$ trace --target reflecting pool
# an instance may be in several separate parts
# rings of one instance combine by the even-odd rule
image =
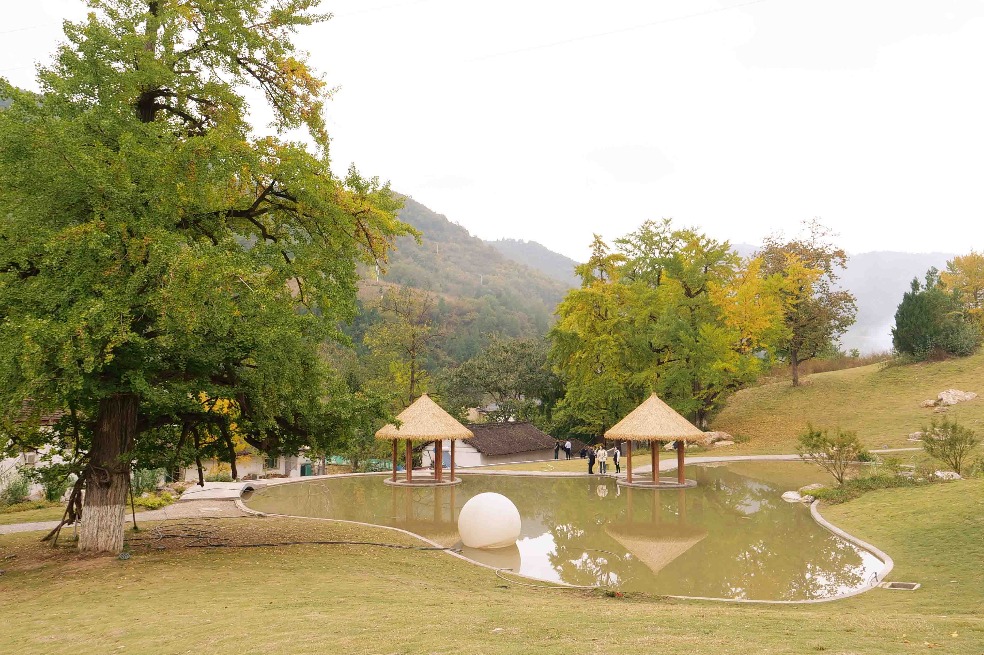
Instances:
[[[805,464],[744,462],[739,465],[688,466],[687,477],[697,479],[698,487],[684,490],[623,489],[610,479],[579,477],[554,478],[523,476],[464,475],[460,486],[409,488],[386,486],[379,476],[336,478],[273,486],[256,491],[246,502],[249,507],[264,512],[350,520],[403,528],[449,547],[461,547],[456,526],[458,511],[471,496],[490,491],[504,494],[516,504],[522,517],[522,533],[515,547],[490,551],[462,548],[463,555],[478,561],[546,580],[660,594],[758,600],[802,600],[827,598],[870,586],[884,566],[876,557],[815,524],[806,505],[784,503],[781,493],[818,480],[816,468]]]

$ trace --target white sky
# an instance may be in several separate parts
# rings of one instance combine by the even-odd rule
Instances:
[[[300,34],[298,41],[338,93],[327,109],[336,171],[354,161],[362,172],[391,180],[394,187],[487,239],[506,237],[534,240],[583,261],[594,231],[612,239],[633,230],[646,218],[673,217],[679,225],[697,225],[714,237],[753,244],[774,230],[796,231],[800,220],[818,216],[841,235],[837,241],[850,251],[888,250],[965,252],[984,247],[984,0],[568,0],[323,0],[335,19]],[[82,0],[0,0],[0,74],[16,84],[33,87],[33,61],[46,60],[60,36],[60,19],[85,15]]]

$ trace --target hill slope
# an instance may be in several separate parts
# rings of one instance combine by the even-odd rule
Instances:
[[[735,394],[712,423],[714,429],[749,438],[747,442],[731,448],[726,452],[753,453],[795,452],[796,439],[809,422],[819,428],[840,428],[856,431],[866,445],[873,448],[919,446],[907,440],[907,435],[920,429],[933,418],[941,418],[930,409],[919,407],[922,400],[934,398],[944,389],[955,388],[980,394],[977,399],[951,407],[945,415],[984,434],[984,352],[973,356],[941,362],[894,366],[882,364],[812,375],[806,378],[803,386],[794,389],[789,382],[764,385],[743,390]]]
[[[578,263],[566,256],[550,250],[538,242],[513,239],[501,239],[486,242],[506,257],[516,262],[522,263],[543,273],[549,277],[562,283],[569,287],[579,287],[582,281],[573,270]]]
[[[521,263],[510,260],[484,241],[469,234],[467,230],[410,198],[404,198],[404,206],[398,217],[421,232],[420,244],[411,237],[399,238],[390,254],[387,270],[377,282],[369,270],[362,284],[364,300],[379,292],[375,286],[402,285],[430,292],[439,297],[439,310],[447,335],[442,348],[451,361],[461,361],[475,355],[493,333],[508,337],[534,337],[544,334],[552,323],[554,310],[567,290],[567,285]]]

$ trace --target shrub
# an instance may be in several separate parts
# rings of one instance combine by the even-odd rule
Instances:
[[[165,469],[137,469],[132,472],[132,489],[135,496],[156,491],[161,480],[165,474]]]
[[[858,497],[869,491],[880,489],[917,486],[930,483],[927,479],[916,479],[908,476],[896,475],[875,474],[844,481],[842,485],[835,488],[822,488],[809,492],[816,498],[834,504],[845,502]]]
[[[843,484],[848,475],[857,469],[861,457],[870,457],[858,438],[855,432],[845,431],[838,428],[834,435],[830,435],[827,430],[815,430],[812,425],[808,425],[806,432],[800,435],[797,450],[802,458],[817,464],[833,476],[839,485]]]
[[[24,502],[28,499],[30,492],[30,481],[24,476],[20,474],[15,474],[7,480],[6,485],[0,492],[0,503],[7,505],[13,505]]]
[[[63,477],[48,477],[42,480],[42,486],[45,500],[49,502],[58,502],[63,498],[68,489],[74,482],[74,476],[67,475]]]
[[[163,491],[158,493],[152,493],[147,495],[134,498],[134,505],[148,509],[158,509],[174,503],[178,498],[167,491]]]
[[[934,419],[929,428],[922,428],[923,435],[921,439],[924,449],[930,456],[943,462],[958,474],[962,473],[963,466],[968,456],[978,444],[979,440],[974,430],[960,425],[954,421],[947,419],[938,424]]]

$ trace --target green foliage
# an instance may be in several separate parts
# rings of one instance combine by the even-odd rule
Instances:
[[[870,457],[859,440],[856,432],[837,429],[833,435],[826,430],[819,430],[808,424],[807,430],[799,436],[797,450],[801,457],[818,465],[832,475],[839,485],[843,485],[850,474],[856,471],[863,457],[870,461]]]
[[[770,345],[782,335],[781,306],[771,280],[761,278],[759,260],[743,261],[727,245],[691,229],[674,229],[669,221],[649,222],[633,233],[616,241],[619,251],[615,253],[596,235],[591,259],[577,270],[583,280],[581,288],[570,291],[558,310],[559,321],[551,332],[551,359],[567,390],[557,406],[555,424],[561,428],[599,436],[653,391],[702,428],[727,395],[755,379],[770,360]]]
[[[377,440],[373,433],[359,431],[351,434],[341,447],[342,454],[349,461],[353,472],[371,472],[381,469],[377,464],[378,460],[388,461],[391,456],[391,443]],[[398,444],[401,449],[403,444]]]
[[[928,455],[943,462],[952,470],[959,474],[963,472],[964,466],[969,456],[981,441],[973,429],[960,425],[955,421],[945,418],[938,424],[934,419],[928,428],[923,427],[921,441],[924,449]]]
[[[30,479],[25,476],[18,473],[10,476],[4,481],[4,485],[0,492],[0,504],[9,505],[14,505],[25,502],[29,498],[31,484]]]
[[[262,3],[245,0],[206,3],[199,11],[184,3],[135,0],[93,0],[90,16],[81,24],[66,23],[66,36],[51,66],[39,70],[39,94],[24,93],[0,79],[0,96],[12,101],[0,114],[0,216],[0,349],[0,409],[8,420],[18,417],[24,397],[33,399],[37,411],[70,410],[75,429],[59,432],[60,446],[88,454],[94,438],[114,442],[142,468],[173,467],[192,444],[200,453],[234,457],[231,411],[213,411],[221,398],[235,404],[236,429],[250,445],[264,452],[295,452],[303,446],[320,447],[333,436],[324,429],[350,408],[353,394],[332,375],[320,356],[323,343],[342,339],[337,326],[354,315],[358,267],[384,259],[391,240],[410,231],[394,217],[400,203],[386,186],[351,169],[342,178],[332,173],[321,108],[329,92],[292,45],[294,29],[328,18],[310,12],[311,0]],[[254,133],[243,93],[259,88],[272,110],[274,135]],[[102,421],[115,405],[135,410],[134,427]],[[305,130],[313,147],[288,139],[292,130]],[[94,461],[84,473],[89,480],[93,467],[118,463]],[[125,478],[129,463],[114,478]]]
[[[817,489],[809,493],[816,498],[832,504],[842,503],[859,497],[867,492],[879,489],[910,487],[929,484],[926,478],[922,479],[890,473],[868,475],[846,480],[837,487]]]
[[[8,505],[0,503],[0,514],[15,514],[21,512],[46,509],[59,506],[61,503],[45,500],[41,500],[33,501],[28,500],[12,505]]]
[[[485,343],[490,333],[517,338],[530,338],[544,334],[552,322],[553,311],[569,286],[531,268],[507,259],[492,246],[468,234],[467,230],[411,199],[405,198],[399,216],[401,220],[419,230],[422,236],[419,242],[408,236],[399,238],[382,278],[384,282],[421,289],[446,299],[446,316],[454,326],[444,345],[457,362],[473,357]]]
[[[132,472],[131,486],[133,493],[137,495],[156,491],[159,485],[166,473],[164,469],[137,469]]]
[[[533,422],[547,428],[551,410],[561,392],[560,381],[549,367],[546,344],[543,340],[523,339],[506,340],[493,336],[491,343],[477,355],[451,371],[446,382],[447,405],[460,414],[470,407],[481,407],[490,402],[495,406],[485,415],[489,421],[498,422],[513,420]]]
[[[61,501],[70,487],[74,482],[74,476],[65,476],[63,477],[54,477],[44,480],[42,484],[44,499],[49,502],[56,502]]]
[[[791,364],[794,387],[799,384],[799,364],[829,352],[838,338],[854,323],[857,312],[856,301],[851,293],[837,288],[838,271],[845,268],[847,259],[845,251],[829,242],[830,230],[814,219],[804,223],[805,235],[787,241],[777,234],[766,238],[759,255],[763,261],[762,273],[766,276],[778,275],[782,278],[781,291],[783,298],[783,320],[787,330],[783,339],[779,342],[777,353]]]
[[[134,506],[141,507],[152,510],[159,509],[174,503],[178,497],[166,491],[162,491],[134,497]]]
[[[430,378],[427,368],[427,362],[434,354],[435,342],[442,337],[436,313],[436,298],[431,294],[409,287],[402,287],[395,290],[387,290],[380,299],[377,309],[381,319],[367,330],[363,341],[369,350],[368,363],[372,371],[370,386],[378,393],[389,397],[392,409],[398,411],[429,390]]]
[[[937,352],[961,356],[971,355],[980,346],[982,335],[979,325],[965,314],[958,292],[946,290],[940,283],[938,271],[933,267],[927,272],[924,284],[920,285],[918,279],[913,279],[910,291],[905,293],[895,315],[895,326],[892,330],[893,346],[898,353],[918,359],[924,359]]]

